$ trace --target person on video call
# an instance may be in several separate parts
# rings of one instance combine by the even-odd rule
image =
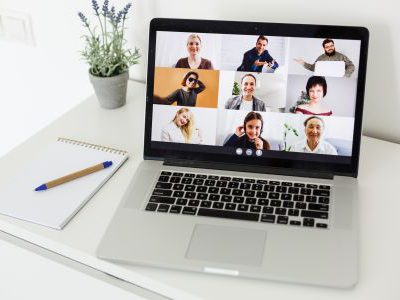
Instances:
[[[263,128],[263,118],[259,113],[255,112],[249,112],[245,117],[243,125],[238,126],[235,132],[224,144],[224,146],[237,147],[258,150],[269,150],[270,148],[268,141],[261,137],[262,132]]]
[[[211,61],[200,56],[200,53],[202,45],[201,39],[199,35],[195,34],[192,34],[188,36],[186,47],[187,47],[188,57],[183,58],[179,59],[175,66],[177,68],[203,69],[213,70],[213,65]]]
[[[344,61],[345,63],[345,77],[350,77],[354,71],[355,67],[352,61],[346,56],[335,49],[334,41],[330,39],[326,39],[322,42],[322,46],[324,50],[324,54],[320,55],[315,61],[313,64],[308,63],[303,60],[305,59],[294,59],[297,63],[301,64],[304,68],[313,72],[314,72],[316,62],[321,61]]]
[[[172,104],[176,102],[178,106],[196,106],[197,95],[205,90],[205,86],[199,79],[199,74],[193,71],[189,71],[191,72],[186,73],[181,82],[182,87],[176,90],[164,99],[160,98],[157,102],[157,104]]]
[[[323,140],[322,138],[325,126],[323,119],[317,116],[311,116],[304,121],[304,123],[306,138],[298,143],[294,147],[294,151],[297,152],[323,154],[338,155],[337,150],[329,143]]]
[[[254,96],[256,85],[256,77],[251,74],[245,74],[241,79],[241,94],[237,96],[231,97],[225,104],[225,108],[230,109],[250,111],[270,111],[270,108],[266,106],[264,102],[258,98]]]
[[[327,84],[325,78],[321,76],[313,76],[308,79],[306,86],[307,98],[304,104],[301,104],[296,107],[294,112],[298,114],[318,115],[325,116],[330,116],[333,112],[322,104],[322,99],[327,93]]]
[[[237,68],[237,71],[256,72],[262,72],[263,66],[266,65],[268,72],[273,72],[280,66],[272,57],[266,49],[268,44],[268,40],[264,35],[260,35],[256,42],[256,46],[244,53],[243,58],[242,64]]]
[[[201,144],[203,143],[202,135],[201,130],[195,127],[195,119],[192,112],[187,108],[180,108],[176,113],[172,121],[171,121],[162,129],[161,134],[161,141],[168,142],[182,143]]]

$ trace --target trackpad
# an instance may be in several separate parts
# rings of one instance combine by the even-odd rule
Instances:
[[[263,256],[266,238],[266,231],[242,228],[238,227],[220,226],[214,225],[196,224],[192,236],[186,255],[187,258],[192,259],[224,263],[257,266],[261,265]]]

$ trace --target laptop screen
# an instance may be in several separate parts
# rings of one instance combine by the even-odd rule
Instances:
[[[190,31],[166,30],[154,30],[154,52],[151,76],[152,85],[151,96],[151,127],[150,134],[151,148],[169,152],[201,153],[207,156],[220,156],[233,162],[249,161],[264,164],[272,159],[280,159],[310,163],[351,164],[354,148],[355,128],[358,81],[360,67],[361,39],[337,38],[333,35],[321,37],[300,36],[289,32],[279,35],[267,28],[261,32],[245,34],[236,34],[202,30]]]

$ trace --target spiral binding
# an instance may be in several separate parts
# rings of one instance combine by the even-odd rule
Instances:
[[[59,137],[56,141],[79,146],[80,146],[96,150],[107,152],[120,155],[127,155],[128,153],[127,151],[121,150],[116,149],[99,145],[89,143],[75,140],[66,138],[63,138]]]

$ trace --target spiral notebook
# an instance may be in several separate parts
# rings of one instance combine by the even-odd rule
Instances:
[[[50,144],[47,149],[29,164],[22,169],[8,181],[0,184],[0,213],[20,219],[58,229],[62,229],[128,158],[128,153],[124,151],[64,138],[58,138],[55,142]],[[110,167],[44,191],[35,192],[34,188],[41,184],[60,177],[105,161],[110,161],[114,162]]]

